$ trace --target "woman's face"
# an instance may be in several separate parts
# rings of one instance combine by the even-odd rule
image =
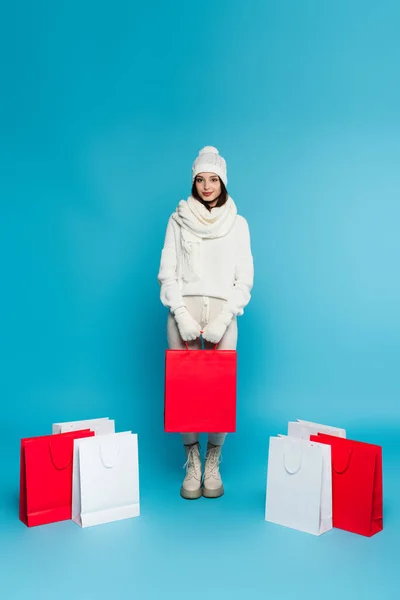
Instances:
[[[219,178],[216,174],[212,173],[201,173],[196,176],[195,182],[197,191],[202,200],[206,202],[211,206],[215,205],[221,193],[221,183]]]

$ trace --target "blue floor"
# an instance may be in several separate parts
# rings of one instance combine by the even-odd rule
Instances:
[[[140,445],[141,517],[82,530],[70,521],[29,529],[18,520],[18,491],[19,449],[18,440],[7,440],[1,449],[3,472],[0,485],[1,570],[0,597],[5,600],[18,600],[23,598],[95,600],[109,599],[186,598],[192,600],[211,598],[271,598],[292,599],[324,598],[394,600],[398,597],[396,563],[399,552],[400,528],[399,501],[400,494],[399,457],[395,435],[375,434],[372,430],[363,432],[365,441],[383,442],[384,462],[384,531],[369,539],[338,530],[316,537],[264,522],[267,440],[252,439],[250,445],[234,435],[227,442],[222,465],[226,494],[218,500],[183,501],[179,494],[184,459],[177,441],[167,437],[165,456],[153,457],[150,446]]]

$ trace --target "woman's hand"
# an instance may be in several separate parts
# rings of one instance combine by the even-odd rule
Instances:
[[[201,327],[197,322],[189,313],[186,307],[180,307],[175,311],[174,315],[179,331],[182,340],[186,342],[193,341],[199,337],[201,333]]]
[[[217,317],[206,326],[203,332],[203,338],[211,343],[216,344],[220,342],[225,333],[227,328],[232,320],[232,314],[226,313],[219,313]]]

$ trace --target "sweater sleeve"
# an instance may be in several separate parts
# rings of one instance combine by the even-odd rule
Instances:
[[[247,221],[242,217],[240,217],[240,225],[237,232],[236,249],[235,280],[232,290],[227,300],[224,312],[228,312],[236,316],[242,315],[246,306],[249,302],[251,298],[251,291],[253,286],[254,272],[254,267],[251,249],[250,234]]]
[[[169,308],[172,313],[184,304],[178,281],[177,272],[177,258],[176,254],[175,233],[171,216],[167,226],[165,237],[163,249],[162,249],[160,265],[158,276],[158,281],[161,287],[160,294],[160,298],[163,305]]]

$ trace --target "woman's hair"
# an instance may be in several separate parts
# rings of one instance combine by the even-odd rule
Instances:
[[[215,207],[221,207],[227,202],[228,198],[228,192],[222,180],[220,179],[221,188],[221,192],[217,200]],[[197,191],[196,184],[196,179],[195,179],[192,186],[192,196],[202,204],[210,211],[211,211],[209,204],[201,198]]]

